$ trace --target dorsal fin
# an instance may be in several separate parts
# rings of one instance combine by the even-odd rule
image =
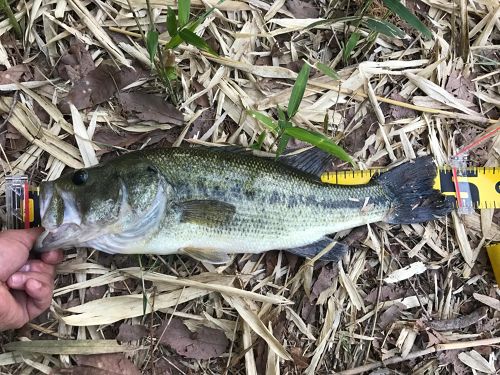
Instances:
[[[277,158],[277,161],[281,163],[305,173],[309,174],[315,177],[320,177],[322,173],[326,171],[331,164],[334,157],[330,154],[315,147],[308,147],[300,149],[289,151]],[[225,145],[220,147],[208,146],[198,146],[207,148],[214,152],[228,152],[248,155],[252,155],[256,157],[271,158],[275,156],[274,154],[261,151],[258,151],[236,145]]]

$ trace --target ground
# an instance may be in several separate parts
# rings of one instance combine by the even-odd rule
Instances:
[[[12,3],[11,18],[3,2],[0,26],[0,95],[2,176],[26,173],[34,184],[58,177],[64,170],[87,166],[139,148],[229,143],[276,152],[276,136],[247,112],[253,109],[276,119],[278,108],[286,108],[297,74],[305,62],[312,67],[305,94],[292,124],[322,133],[346,149],[359,169],[394,165],[423,154],[432,154],[439,165],[445,165],[462,147],[469,147],[472,166],[497,166],[500,153],[499,120],[499,76],[500,4],[496,1],[405,0],[406,7],[433,33],[429,36],[388,9],[393,1],[347,1],[192,1],[190,20],[213,6],[217,7],[194,30],[199,37],[185,36],[191,43],[169,44],[168,7],[176,14],[186,5],[169,0],[30,1]],[[180,256],[110,256],[87,249],[70,250],[59,268],[51,310],[20,330],[0,333],[0,372],[8,374],[52,373],[77,374],[225,374],[492,373],[498,370],[499,290],[483,247],[500,239],[498,212],[487,208],[466,215],[453,214],[436,221],[412,225],[376,224],[337,234],[350,250],[338,265],[310,261],[276,251],[257,256],[241,255],[225,266],[215,266]],[[380,35],[380,19],[403,30],[399,35]],[[351,165],[337,159],[331,169],[349,169]],[[156,46],[155,29],[159,34],[158,51],[150,62]],[[303,146],[301,142],[292,140],[288,146]]]

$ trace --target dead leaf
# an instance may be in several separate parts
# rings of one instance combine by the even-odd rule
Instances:
[[[378,302],[383,302],[391,300],[399,299],[408,296],[408,290],[402,287],[395,285],[385,285],[380,288],[380,296]],[[378,292],[378,287],[374,287],[365,298],[365,301],[370,304],[374,304],[377,300]]]
[[[88,375],[140,375],[140,372],[134,364],[122,354],[115,354],[82,355],[74,356],[78,366],[66,369],[60,369],[54,370],[54,374]]]
[[[474,97],[473,92],[475,91],[474,84],[469,76],[465,77],[462,70],[453,69],[451,73],[445,86],[445,89],[458,99],[461,99],[472,103],[474,101]]]
[[[210,107],[209,99],[207,94],[206,93],[201,96],[195,99],[195,102],[199,105],[204,108],[206,108]],[[203,91],[205,88],[198,80],[194,79],[193,79],[192,83],[196,93]]]
[[[117,336],[116,335],[116,340],[120,342],[128,342],[141,339],[147,335],[148,331],[146,326],[138,324],[136,325],[125,324],[121,324],[119,328],[119,332]]]
[[[395,321],[399,319],[401,315],[403,310],[405,309],[405,305],[404,305],[400,303],[397,303],[391,306],[381,314],[379,319],[378,321],[378,325],[384,330],[388,329]]]
[[[196,137],[198,139],[208,131],[214,123],[216,114],[215,109],[209,108],[202,112],[202,113],[192,124],[188,133],[185,139],[192,139]]]
[[[9,84],[22,81],[23,76],[30,71],[26,64],[20,64],[18,65],[12,66],[12,67],[4,71],[0,71],[0,84]]]
[[[312,18],[318,18],[320,13],[318,7],[313,3],[309,1],[299,0],[288,0],[286,3],[288,10],[293,14],[295,18],[299,19]]]
[[[119,130],[115,131],[108,127],[98,127],[95,132],[93,138],[93,142],[94,142],[101,147],[101,154],[106,152],[106,147],[109,148],[115,147],[126,148],[139,141],[145,137],[148,133],[133,133]]]
[[[461,330],[471,325],[476,323],[487,316],[487,307],[480,307],[480,308],[467,315],[459,316],[455,318],[443,320],[429,321],[427,324],[428,326],[437,331],[444,331]]]
[[[120,93],[118,98],[125,113],[133,113],[140,119],[146,121],[155,121],[161,123],[165,123],[177,125],[182,125],[184,121],[182,113],[174,106],[166,101],[161,96],[145,93],[134,92],[130,93]]]
[[[311,324],[315,321],[316,308],[315,304],[320,294],[331,286],[334,278],[338,277],[338,272],[337,268],[332,268],[325,266],[321,270],[311,290],[310,296],[304,298],[302,307],[301,312],[301,317],[307,322]]]
[[[394,120],[410,118],[414,118],[416,117],[416,113],[414,110],[396,105],[390,104],[388,114],[390,118]],[[391,99],[396,100],[402,102],[407,102],[407,99],[403,98],[399,93],[394,92],[390,96]]]
[[[91,71],[83,78],[77,81],[71,89],[66,97],[61,101],[60,105],[62,113],[69,113],[69,103],[71,103],[78,109],[90,108],[104,102],[109,99],[119,90],[134,82],[146,74],[143,70],[137,67],[130,68],[123,66],[120,68],[110,62],[103,62],[95,69]]]
[[[95,65],[90,54],[85,47],[85,45],[79,41],[77,41],[71,44],[67,52],[61,57],[57,67],[58,74],[61,78],[75,82],[84,77],[91,71],[95,69]]]
[[[187,358],[200,359],[208,359],[218,357],[224,353],[228,345],[228,340],[223,331],[202,326],[197,332],[191,332],[183,323],[181,319],[176,318],[172,318],[170,322],[166,320],[163,325],[158,328],[156,332],[155,337],[159,339],[160,343],[168,346],[174,350],[179,354]]]
[[[469,375],[470,373],[469,368],[462,363],[459,359],[458,356],[461,351],[459,350],[447,350],[439,353],[437,358],[441,365],[451,365],[455,375]]]
[[[308,358],[304,357],[302,354],[302,349],[299,347],[293,347],[290,349],[290,353],[292,357],[294,363],[296,367],[300,369],[304,369],[308,367],[309,363]]]

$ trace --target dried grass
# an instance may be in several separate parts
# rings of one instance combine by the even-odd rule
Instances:
[[[386,165],[431,152],[441,166],[463,145],[499,127],[500,102],[498,52],[500,6],[494,1],[406,0],[407,4],[423,15],[436,34],[432,40],[397,40],[378,35],[370,48],[357,50],[354,60],[344,67],[338,41],[348,40],[346,22],[305,28],[322,18],[304,19],[291,13],[284,1],[225,1],[196,31],[219,48],[221,56],[214,56],[181,44],[174,59],[181,83],[175,88],[186,124],[181,128],[125,116],[115,98],[81,111],[71,105],[71,119],[56,106],[73,85],[55,75],[56,66],[74,38],[85,45],[96,65],[112,60],[114,64],[129,66],[138,61],[147,72],[152,67],[140,33],[150,25],[145,0],[114,0],[90,2],[75,0],[47,2],[32,0],[15,4],[15,18],[28,20],[23,40],[14,41],[9,20],[0,21],[0,63],[7,69],[21,62],[29,65],[36,76],[24,82],[0,82],[0,109],[6,125],[1,127],[2,175],[28,173],[35,182],[58,177],[65,167],[77,168],[94,164],[103,155],[150,146],[155,143],[178,146],[183,142],[252,144],[264,128],[246,112],[249,108],[272,114],[275,106],[286,106],[300,59],[327,63],[338,70],[341,81],[314,72],[294,124],[327,133],[353,154],[361,168]],[[318,374],[336,372],[347,374],[380,371],[399,373],[465,373],[498,371],[499,290],[484,257],[483,245],[500,240],[498,211],[487,211],[429,223],[398,227],[379,224],[338,234],[351,248],[326,287],[322,271],[327,265],[273,252],[259,256],[241,255],[227,265],[216,267],[181,257],[143,257],[141,271],[135,257],[110,257],[82,249],[70,254],[59,268],[52,310],[17,333],[0,333],[0,367],[2,373],[48,373],[54,368],[66,368],[73,364],[69,355],[126,352],[142,373],[151,373],[162,360],[173,365],[167,373],[248,374]],[[213,360],[184,359],[156,342],[154,330],[171,316],[181,317],[189,328],[203,325],[223,330],[232,343],[224,358]],[[481,305],[486,309],[480,320],[463,329],[437,332],[427,322],[462,318]],[[500,136],[497,132],[488,143],[481,145],[472,157],[476,165],[499,166]],[[147,325],[150,335],[129,344],[115,342],[118,326],[123,323]],[[177,7],[177,1],[150,1],[153,16],[158,28],[165,24],[167,7]],[[161,82],[153,76],[139,78],[129,86],[165,95]],[[321,16],[345,7],[347,2],[317,2]],[[200,10],[217,3],[213,0],[192,1],[192,6]],[[268,152],[274,149],[276,140],[268,133],[263,144]],[[375,1],[371,14],[382,16],[386,13],[381,2]],[[120,143],[132,136],[143,135],[139,141]],[[160,34],[160,43],[165,45],[168,35]],[[42,120],[40,108],[48,115]],[[107,130],[107,139],[98,135]],[[362,39],[369,34],[361,29]]]

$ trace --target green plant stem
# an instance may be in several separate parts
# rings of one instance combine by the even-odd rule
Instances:
[[[17,38],[22,38],[22,32],[21,27],[14,14],[8,2],[8,0],[0,0],[0,11],[4,13],[6,15],[10,22],[12,26]]]

